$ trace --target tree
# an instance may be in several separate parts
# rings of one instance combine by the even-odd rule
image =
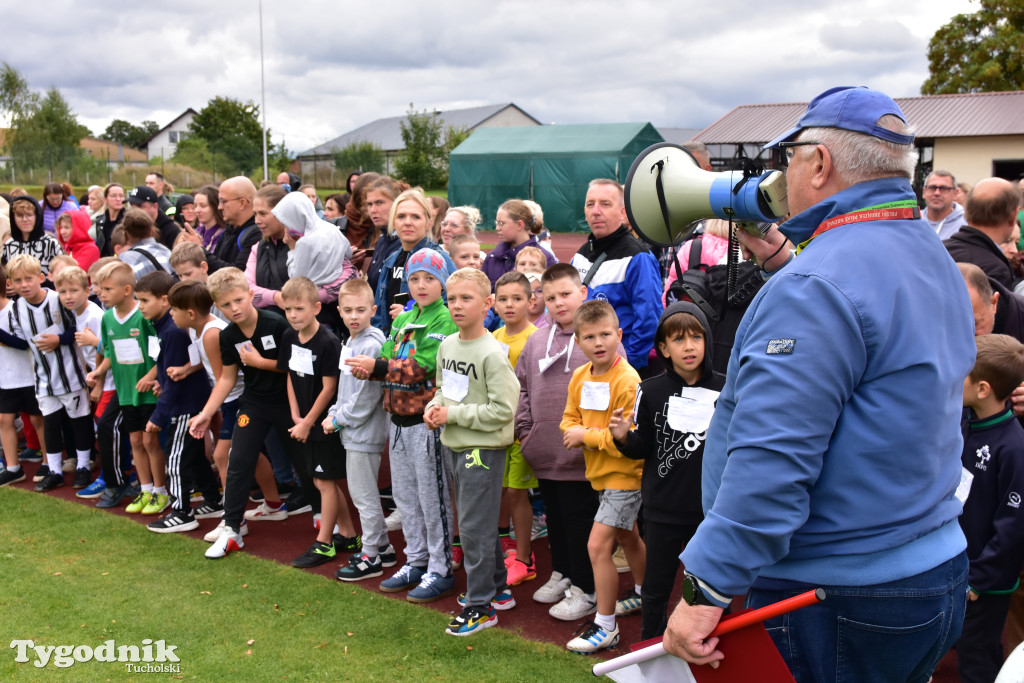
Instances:
[[[0,67],[0,116],[9,119],[11,128],[17,128],[21,120],[30,115],[38,105],[39,95],[31,90],[27,81],[20,73],[4,61]]]
[[[1024,89],[1024,4],[1017,0],[980,0],[981,10],[972,14],[959,14],[937,31],[930,41],[928,54],[930,75],[920,89],[923,94],[1006,91]]]
[[[52,169],[55,164],[70,165],[83,151],[79,146],[80,139],[90,134],[89,130],[79,123],[70,106],[56,87],[51,87],[30,111],[21,115],[12,127],[10,146],[11,154],[25,167],[47,166]]]
[[[396,162],[396,170],[399,176],[412,185],[428,189],[441,188],[444,182],[442,139],[443,131],[443,122],[437,113],[416,112],[411,103],[406,122],[401,122],[401,135],[406,148]]]
[[[134,148],[139,147],[159,131],[159,126],[153,121],[144,121],[138,126],[122,119],[114,119],[108,126],[102,135],[102,139],[119,143]]]
[[[370,141],[356,141],[339,150],[335,148],[332,153],[336,169],[344,174],[355,171],[383,173],[385,165],[385,152],[381,147]]]
[[[191,136],[179,144],[174,159],[179,162],[183,153],[188,156],[205,147],[211,158],[211,166],[226,174],[234,173],[248,175],[262,165],[262,128],[259,121],[259,107],[251,101],[243,103],[238,100],[219,96],[210,100],[193,120],[190,126]],[[268,130],[268,151],[271,144]]]

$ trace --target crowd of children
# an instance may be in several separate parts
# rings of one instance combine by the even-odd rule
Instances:
[[[618,618],[640,612],[644,640],[663,634],[681,552],[701,521],[701,461],[706,434],[725,378],[713,371],[711,333],[703,310],[690,302],[672,303],[659,319],[654,346],[665,371],[642,382],[625,357],[617,313],[605,300],[587,301],[587,288],[571,264],[548,265],[544,250],[525,245],[515,253],[513,269],[489,278],[475,237],[457,234],[448,245],[450,257],[431,245],[416,249],[389,275],[398,282],[375,291],[359,276],[342,283],[337,304],[346,342],[318,320],[322,306],[316,283],[302,276],[289,279],[279,292],[284,316],[253,305],[253,292],[242,270],[226,266],[209,275],[203,249],[186,241],[168,257],[177,278],[162,270],[142,275],[116,256],[90,260],[88,273],[70,256],[12,253],[0,278],[10,284],[0,295],[0,441],[6,461],[0,487],[26,480],[18,456],[17,416],[35,428],[45,460],[34,477],[36,492],[62,487],[69,471],[80,496],[154,518],[147,527],[158,534],[195,530],[202,519],[220,520],[205,536],[213,560],[245,547],[249,522],[280,520],[309,511],[315,515],[316,539],[292,564],[304,568],[336,561],[339,581],[373,580],[397,564],[377,486],[383,453],[387,451],[394,499],[401,518],[405,562],[380,582],[380,589],[425,604],[455,593],[454,572],[464,566],[468,585],[446,633],[462,637],[497,624],[497,612],[515,607],[513,588],[536,578],[531,490],[543,500],[552,571],[531,596],[559,620],[593,618],[566,647],[584,654],[618,645]],[[982,680],[1001,663],[999,635],[1024,556],[1019,491],[1024,490],[1024,431],[1005,405],[1010,392],[1024,380],[1024,346],[1009,337],[978,337],[978,363],[964,384],[963,524],[971,560],[971,593],[960,661],[966,680]],[[273,452],[276,438],[299,482],[289,491],[279,488]],[[11,222],[26,229],[39,218],[34,202],[14,202]],[[635,585],[621,597],[613,551],[623,550]],[[378,311],[381,290],[390,293],[389,308]],[[382,317],[391,321],[387,335],[373,324]],[[246,510],[255,480],[258,506]],[[70,243],[73,226],[57,221]],[[92,480],[96,452],[103,473]],[[349,495],[359,518],[349,514]]]

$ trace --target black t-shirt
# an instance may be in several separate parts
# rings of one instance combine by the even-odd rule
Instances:
[[[262,370],[241,363],[237,348],[243,343],[251,342],[254,349],[263,357],[277,361],[283,336],[291,328],[284,318],[274,313],[257,309],[258,318],[255,330],[251,337],[246,337],[236,323],[230,323],[220,333],[220,345],[223,364],[240,366],[246,383],[241,399],[262,402],[268,407],[273,408],[287,403],[286,382],[286,375],[277,372]]]
[[[306,417],[323,389],[323,377],[339,377],[340,350],[341,344],[334,334],[326,325],[320,325],[318,331],[305,343],[301,343],[297,331],[290,329],[282,336],[280,353],[277,358],[278,368],[286,372],[290,376],[300,415]],[[327,438],[320,423],[326,418],[330,403],[316,419],[309,435],[309,440],[322,440]],[[301,369],[307,361],[312,368],[312,375]],[[308,353],[297,354],[296,349],[301,349]],[[303,354],[305,359],[299,358]]]
[[[382,271],[381,276],[388,278],[387,287],[387,294],[386,305],[389,306],[393,304],[395,295],[401,291],[401,287],[404,275],[404,267],[410,255],[407,251],[401,250],[398,255],[394,264],[390,270]],[[385,319],[389,319],[386,310],[385,312]]]

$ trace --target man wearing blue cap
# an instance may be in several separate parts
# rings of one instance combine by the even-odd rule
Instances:
[[[699,665],[718,661],[717,638],[707,638],[733,597],[748,593],[747,605],[757,608],[820,586],[828,592],[826,601],[765,623],[797,681],[925,681],[961,632],[967,587],[966,542],[959,528],[962,381],[975,358],[971,306],[957,268],[920,214],[910,182],[917,159],[911,130],[892,98],[867,88],[832,88],[814,99],[795,127],[766,146],[786,153],[790,218],[753,249],[769,279],[751,304],[737,332],[726,383],[707,434],[703,469],[704,521],[680,558],[686,567],[683,598],[670,620],[664,643],[669,651]],[[798,246],[795,253],[777,253],[785,236]]]

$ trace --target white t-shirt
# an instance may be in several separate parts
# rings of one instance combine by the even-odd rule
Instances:
[[[76,327],[79,332],[87,328],[94,333],[97,337],[101,337],[101,329],[102,317],[104,312],[102,308],[90,300],[81,314],[76,313]],[[95,370],[97,346],[79,346],[89,371]],[[103,391],[115,391],[115,386],[112,372],[106,372]]]
[[[215,317],[204,326],[200,336],[197,336],[194,330],[189,328],[189,332],[190,340],[194,343],[198,342],[200,337],[205,337],[206,332],[212,328],[222,330],[227,327],[227,323],[219,318]],[[215,385],[218,378],[214,376],[212,367],[204,346],[201,342],[197,345],[202,363],[210,381],[211,387]],[[235,385],[224,402],[230,402],[238,399],[241,395],[244,389],[244,379],[241,369],[239,369]]]

